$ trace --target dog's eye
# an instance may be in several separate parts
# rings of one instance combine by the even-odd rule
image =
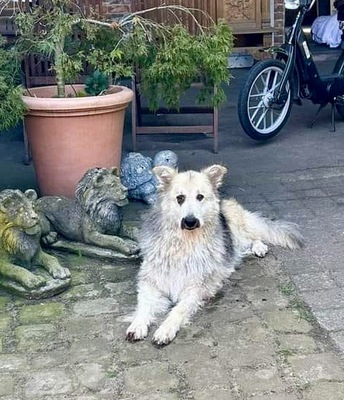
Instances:
[[[177,199],[177,203],[180,205],[184,203],[185,199],[185,195],[179,195],[175,198]]]
[[[202,201],[204,199],[204,195],[200,194],[199,193],[196,197],[196,198],[198,201]]]

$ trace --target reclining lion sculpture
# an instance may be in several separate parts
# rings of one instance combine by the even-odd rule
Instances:
[[[38,199],[36,203],[37,210],[40,214],[45,230],[49,232],[44,239],[47,244],[63,250],[78,251],[87,255],[103,255],[100,253],[91,254],[98,250],[86,248],[84,244],[98,247],[121,253],[127,256],[137,256],[139,248],[135,239],[135,231],[124,225],[122,219],[121,208],[128,203],[128,189],[122,185],[119,176],[119,172],[117,168],[110,169],[97,167],[88,170],[78,184],[76,190],[76,199],[71,199],[61,196],[46,196]],[[59,240],[58,236],[76,243],[69,243]],[[56,247],[57,242],[61,243]]]
[[[42,232],[39,216],[35,210],[33,203],[37,198],[37,194],[34,190],[30,189],[24,193],[19,190],[7,189],[0,192],[0,279],[4,285],[4,278],[9,286],[13,281],[25,288],[24,291],[30,291],[45,286],[47,282],[46,278],[40,274],[35,273],[29,269],[35,266],[42,266],[54,279],[61,280],[66,280],[70,277],[70,273],[68,269],[61,266],[57,258],[43,251],[40,244]]]

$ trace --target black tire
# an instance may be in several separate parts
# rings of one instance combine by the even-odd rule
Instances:
[[[287,82],[286,91],[287,89],[287,98],[285,103],[278,109],[270,107],[268,103],[268,97],[273,92],[270,86],[274,85],[276,88],[276,80],[280,81],[285,65],[282,61],[273,59],[258,62],[250,71],[240,93],[238,103],[238,114],[241,125],[246,134],[255,140],[264,141],[274,137],[283,128],[289,117],[292,108],[293,90],[291,82]],[[270,77],[266,80],[269,90],[264,94],[259,91],[259,82],[264,86],[263,76]],[[264,128],[267,119],[270,118],[270,123],[276,117],[276,121],[269,126]],[[262,121],[264,126],[261,128]]]

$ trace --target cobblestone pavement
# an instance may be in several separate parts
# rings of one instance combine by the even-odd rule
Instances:
[[[112,263],[69,255],[60,255],[63,265],[71,268],[73,285],[71,289],[49,300],[28,301],[4,295],[0,297],[0,397],[6,399],[72,399],[86,400],[103,399],[155,399],[159,400],[186,399],[204,400],[259,399],[287,400],[302,399],[320,400],[329,399],[344,399],[344,366],[328,340],[327,336],[297,297],[291,282],[282,271],[283,264],[289,257],[274,248],[265,259],[249,258],[215,299],[196,315],[192,324],[184,328],[172,344],[160,349],[153,346],[149,339],[132,344],[124,340],[127,324],[120,319],[132,310],[135,304],[135,281],[138,265],[133,263]],[[291,256],[295,259],[301,254],[301,250]]]
[[[124,340],[127,324],[121,321],[135,306],[135,279],[139,264],[106,262],[73,256],[61,256],[63,264],[71,268],[73,285],[71,289],[49,300],[31,301],[16,299],[4,293],[0,294],[0,397],[9,400],[43,399],[62,400],[128,399],[153,400],[189,399],[202,400],[214,399],[331,400],[344,399],[344,267],[344,214],[344,146],[343,123],[338,123],[336,133],[329,133],[329,109],[324,109],[312,131],[306,125],[314,114],[316,108],[307,102],[300,108],[294,108],[289,122],[277,138],[263,145],[253,142],[244,135],[238,123],[236,104],[239,89],[248,71],[233,71],[235,77],[229,89],[229,102],[220,112],[220,150],[218,155],[211,153],[211,140],[199,135],[141,137],[138,149],[149,156],[168,147],[178,153],[181,169],[197,168],[214,163],[222,163],[229,167],[229,180],[223,191],[224,196],[233,195],[252,211],[259,211],[268,216],[287,219],[299,223],[306,239],[306,248],[295,252],[273,248],[265,259],[253,258],[246,260],[217,298],[196,315],[192,324],[182,329],[176,340],[166,348],[156,349],[148,339],[131,345]],[[13,187],[24,189],[36,186],[32,168],[21,164],[22,143],[15,140],[0,140],[0,188]],[[133,203],[128,210],[127,218],[136,220],[140,209]],[[128,128],[124,146],[130,150],[130,132]]]

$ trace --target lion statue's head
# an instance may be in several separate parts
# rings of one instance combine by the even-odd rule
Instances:
[[[120,217],[118,208],[128,204],[128,190],[121,182],[119,175],[119,170],[115,167],[109,169],[101,167],[97,167],[88,170],[79,182],[76,189],[76,197],[80,205],[91,218],[93,220],[108,230],[113,230],[114,228],[119,222]]]
[[[7,189],[0,192],[0,251],[4,251],[8,255],[18,257],[23,260],[30,260],[33,256],[38,248],[41,235],[41,227],[39,217],[34,208],[33,203],[37,198],[37,194],[34,190],[30,189],[24,193],[19,190]]]
[[[38,214],[34,211],[33,203],[37,198],[37,194],[33,189],[29,189],[24,193],[19,190],[7,189],[0,192],[0,232],[2,233],[10,228],[16,228],[24,232],[29,235],[34,235],[39,233],[40,227]]]

